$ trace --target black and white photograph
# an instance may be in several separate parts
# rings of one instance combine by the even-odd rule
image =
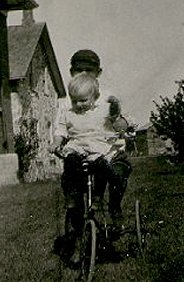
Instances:
[[[0,282],[7,282],[155,282],[184,282],[184,89],[184,1],[180,0],[9,0],[0,0],[0,250]]]

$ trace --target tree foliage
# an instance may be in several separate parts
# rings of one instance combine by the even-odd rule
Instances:
[[[179,162],[183,162],[184,160],[184,82],[183,80],[178,82],[179,84],[179,89],[177,93],[172,100],[167,97],[164,97],[160,96],[161,102],[160,106],[157,102],[153,101],[156,107],[157,113],[154,113],[152,110],[150,119],[156,129],[157,132],[159,136],[163,136],[168,139],[171,139],[173,145],[176,152],[177,158]]]

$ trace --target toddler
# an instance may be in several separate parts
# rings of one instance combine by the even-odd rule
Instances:
[[[109,183],[109,212],[114,224],[117,228],[121,228],[122,222],[121,201],[127,185],[127,179],[131,171],[131,166],[125,156],[125,141],[124,134],[128,126],[127,122],[121,115],[120,106],[117,102],[117,98],[110,96],[106,102],[100,101],[99,84],[97,79],[86,73],[79,73],[72,78],[68,86],[68,93],[71,100],[71,109],[60,111],[57,117],[55,135],[55,151],[61,151],[64,158],[64,171],[62,177],[62,186],[66,200],[66,208],[71,209],[71,222],[75,231],[76,237],[80,238],[83,225],[83,216],[84,208],[82,187],[84,187],[82,173],[82,160],[85,159],[92,161],[95,180],[94,208],[98,207],[99,203],[103,198],[104,192],[107,182]]]

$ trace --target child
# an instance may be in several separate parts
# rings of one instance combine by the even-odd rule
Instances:
[[[125,158],[124,152],[125,150],[125,140],[122,135],[127,128],[127,122],[120,114],[120,106],[117,102],[116,98],[111,97],[104,103],[98,98],[100,97],[98,80],[92,76],[83,72],[74,76],[69,83],[68,90],[71,101],[71,108],[67,111],[60,111],[57,120],[55,133],[57,142],[55,150],[61,151],[64,158],[64,172],[62,178],[62,185],[66,199],[66,207],[72,210],[72,216],[71,221],[76,234],[76,238],[80,238],[83,225],[83,211],[84,207],[83,200],[83,193],[81,187],[83,187],[82,166],[82,160],[85,158],[93,161],[93,168],[95,176],[95,183],[94,208],[98,207],[99,202],[102,200],[107,181],[109,182],[110,195],[109,204],[109,211],[114,224],[119,228],[122,222],[121,205],[121,201],[126,188],[127,179],[131,171],[131,165]],[[120,135],[123,139],[118,139]]]
[[[99,57],[94,51],[86,49],[82,49],[84,50],[79,50],[74,53],[71,59],[71,65],[70,72],[72,77],[73,77],[77,74],[83,72],[85,72],[92,76],[96,78],[98,78],[102,71],[102,70],[100,66],[100,59]]]

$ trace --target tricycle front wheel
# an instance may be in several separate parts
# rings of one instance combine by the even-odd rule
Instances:
[[[94,220],[90,219],[92,220],[87,221],[84,227],[83,237],[82,239],[81,258],[81,281],[90,282],[91,282],[93,277],[95,268],[96,250],[96,226]]]

